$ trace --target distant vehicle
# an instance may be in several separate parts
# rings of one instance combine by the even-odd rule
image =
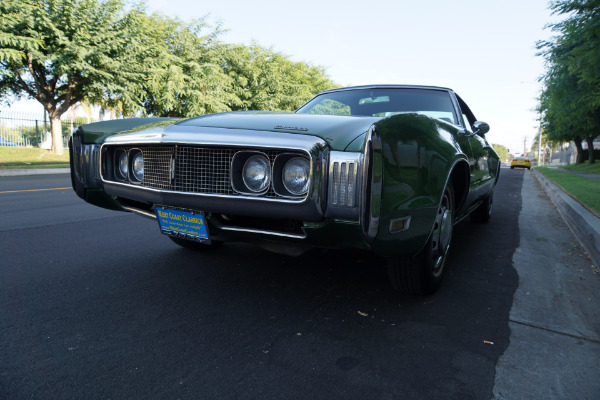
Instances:
[[[510,167],[511,169],[518,168],[526,168],[530,171],[531,165],[531,161],[526,157],[515,157],[511,162]]]
[[[10,141],[4,138],[0,137],[0,146],[14,147],[18,147],[20,146],[16,143]]]

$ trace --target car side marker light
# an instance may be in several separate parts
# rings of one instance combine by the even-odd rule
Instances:
[[[409,216],[407,217],[406,217],[394,219],[390,221],[389,232],[393,234],[405,231],[409,229],[411,217]]]

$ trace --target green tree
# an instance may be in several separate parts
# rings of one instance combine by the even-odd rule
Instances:
[[[123,109],[130,110],[138,108],[144,93],[140,84],[144,78],[143,72],[138,68],[140,56],[146,49],[141,41],[132,40],[141,29],[140,21],[141,9],[136,5],[127,12],[122,0],[3,0],[0,4],[0,46],[0,98],[6,100],[28,96],[40,102],[48,113],[51,123],[53,152],[61,154],[63,150],[62,134],[60,118],[71,106],[86,98],[93,102],[103,102],[107,104],[120,104]]]
[[[544,86],[540,99],[539,110],[542,116],[542,124],[550,140],[574,140],[579,154],[582,155],[581,143],[584,139],[588,143],[589,162],[594,164],[593,142],[600,132],[600,0],[561,0],[552,2],[550,7],[554,13],[568,15],[564,21],[552,25],[552,29],[560,34],[555,39],[538,43],[539,55],[545,57],[547,70],[542,79]]]
[[[501,161],[507,161],[509,158],[509,152],[507,148],[505,146],[497,144],[492,144],[493,147],[497,153]]]
[[[153,43],[152,56],[144,63],[149,66],[145,87],[146,95],[144,106],[146,113],[158,116],[189,117],[209,113],[229,111],[238,107],[241,102],[234,92],[234,82],[221,66],[225,51],[225,46],[217,41],[221,27],[212,28],[202,19],[187,23],[159,14],[144,17],[147,28],[145,42]]]
[[[294,110],[318,92],[333,87],[323,68],[293,61],[281,54],[254,44],[250,46],[230,45],[219,42],[220,26],[211,27],[202,19],[187,23],[159,14],[146,15],[140,2],[125,8],[125,0],[3,0],[0,5],[0,97],[6,101],[28,96],[41,102],[50,117],[54,152],[62,153],[62,134],[60,116],[80,102],[99,105],[112,114],[129,115],[140,112],[157,116],[186,117],[224,111],[253,109]]]
[[[224,56],[222,67],[226,74],[232,79],[234,92],[241,102],[233,105],[232,110],[271,110],[294,111],[319,92],[334,87],[333,83],[329,78],[323,68],[314,66],[303,62],[295,62],[283,54],[262,47],[255,43],[249,46],[237,45],[231,45],[227,46]]]
[[[561,143],[573,141],[577,149],[577,163],[583,162],[583,152],[582,143],[586,133],[586,114],[589,118],[587,105],[582,103],[583,99],[580,94],[582,90],[580,84],[574,76],[568,72],[565,65],[557,63],[551,65],[545,77],[545,85],[541,93],[539,111],[543,115],[541,123],[542,131],[542,147],[547,143]],[[537,135],[532,146],[539,154],[539,139]]]

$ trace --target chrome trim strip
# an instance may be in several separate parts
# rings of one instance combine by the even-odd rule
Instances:
[[[121,203],[121,207],[127,211],[135,213],[142,216],[150,218],[156,220],[157,218],[156,214],[147,211],[132,207],[123,205]]]
[[[158,193],[168,193],[176,195],[210,198],[232,199],[247,200],[276,203],[299,204],[303,204],[309,201],[306,197],[301,199],[303,201],[293,201],[289,199],[266,198],[266,197],[243,195],[236,196],[228,195],[187,192],[174,191],[144,187],[143,186],[106,180],[108,181],[102,181],[110,185],[121,186],[127,188],[134,188],[143,191]]]
[[[381,198],[383,187],[383,160],[381,139],[377,134],[375,126],[372,126],[368,133],[367,140],[365,146],[363,169],[362,173],[365,178],[365,183],[362,191],[360,213],[360,219],[365,239],[369,244],[374,240],[378,232],[381,213]]]
[[[219,229],[225,231],[230,231],[248,233],[269,235],[273,236],[290,238],[299,239],[305,239],[307,236],[303,229],[303,234],[283,233],[283,232],[263,230],[257,229],[246,228],[231,226],[227,226],[219,224],[214,225]]]
[[[104,143],[109,144],[129,145],[138,144],[142,145],[149,144],[182,144],[233,147],[244,148],[284,149],[310,151],[316,145],[327,145],[323,140],[317,137],[305,134],[295,134],[284,132],[258,131],[247,129],[234,129],[193,126],[185,126],[174,124],[167,127],[159,132],[154,133],[150,131],[118,134],[107,138]],[[283,143],[284,145],[278,146],[273,143]]]

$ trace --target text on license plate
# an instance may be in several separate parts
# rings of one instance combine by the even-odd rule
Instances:
[[[180,237],[184,237],[201,241],[209,239],[204,219],[202,213],[180,210],[171,209],[157,206],[156,211],[161,232],[168,235]]]

